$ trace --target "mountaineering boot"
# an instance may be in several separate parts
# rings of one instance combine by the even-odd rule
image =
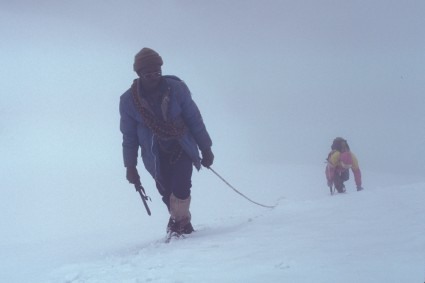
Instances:
[[[166,232],[169,233],[176,233],[180,235],[183,234],[190,234],[195,231],[191,223],[190,222],[183,226],[182,226],[177,223],[170,217],[168,222]]]
[[[194,230],[191,224],[191,215],[189,209],[190,206],[191,196],[184,200],[177,198],[173,193],[170,197],[170,212],[171,216],[168,223],[167,228],[167,232],[174,232],[180,235],[183,234],[191,234]]]
[[[338,193],[343,193],[347,190],[345,190],[345,186],[344,184],[340,185],[336,185],[335,183],[335,187]]]
[[[190,221],[189,223],[188,223],[183,227],[182,232],[184,234],[190,234],[195,231]]]

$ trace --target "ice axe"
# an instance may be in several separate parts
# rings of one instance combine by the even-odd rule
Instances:
[[[151,212],[147,204],[147,200],[151,200],[150,197],[147,196],[143,187],[141,184],[136,184],[134,185],[136,190],[140,195],[142,199],[144,205],[146,209],[148,215],[150,216],[151,214]]]
[[[333,185],[329,185],[330,190],[330,194],[333,195],[334,193]]]

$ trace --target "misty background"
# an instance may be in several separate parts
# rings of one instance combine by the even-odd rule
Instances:
[[[425,2],[417,1],[150,1],[20,1],[0,4],[0,95],[0,185],[1,193],[0,208],[1,244],[20,243],[108,231],[108,233],[135,226],[141,232],[158,218],[148,218],[140,228],[140,200],[126,180],[121,153],[121,134],[119,130],[118,97],[127,90],[136,76],[132,69],[134,55],[143,47],[154,48],[164,59],[163,73],[177,75],[187,83],[202,114],[213,141],[213,149],[216,159],[213,167],[227,176],[247,172],[247,179],[266,180],[271,176],[260,176],[249,170],[252,164],[324,165],[333,137],[344,136],[359,160],[365,189],[373,172],[405,176],[406,181],[424,177],[425,159],[424,145],[425,69]],[[155,200],[152,211],[165,213],[152,181],[139,162],[142,182]],[[193,176],[199,189],[212,178],[204,169]],[[327,192],[325,175],[317,184],[317,190]]]

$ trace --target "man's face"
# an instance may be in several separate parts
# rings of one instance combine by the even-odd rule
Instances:
[[[143,68],[138,71],[138,74],[140,78],[144,89],[148,91],[155,90],[158,86],[162,75],[161,66],[155,65],[151,66],[147,66]]]

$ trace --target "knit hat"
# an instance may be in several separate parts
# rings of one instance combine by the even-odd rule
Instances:
[[[139,71],[142,68],[147,66],[156,65],[162,66],[163,62],[161,57],[157,52],[152,49],[146,47],[142,49],[135,55],[135,59],[134,63],[133,68],[135,72]]]

